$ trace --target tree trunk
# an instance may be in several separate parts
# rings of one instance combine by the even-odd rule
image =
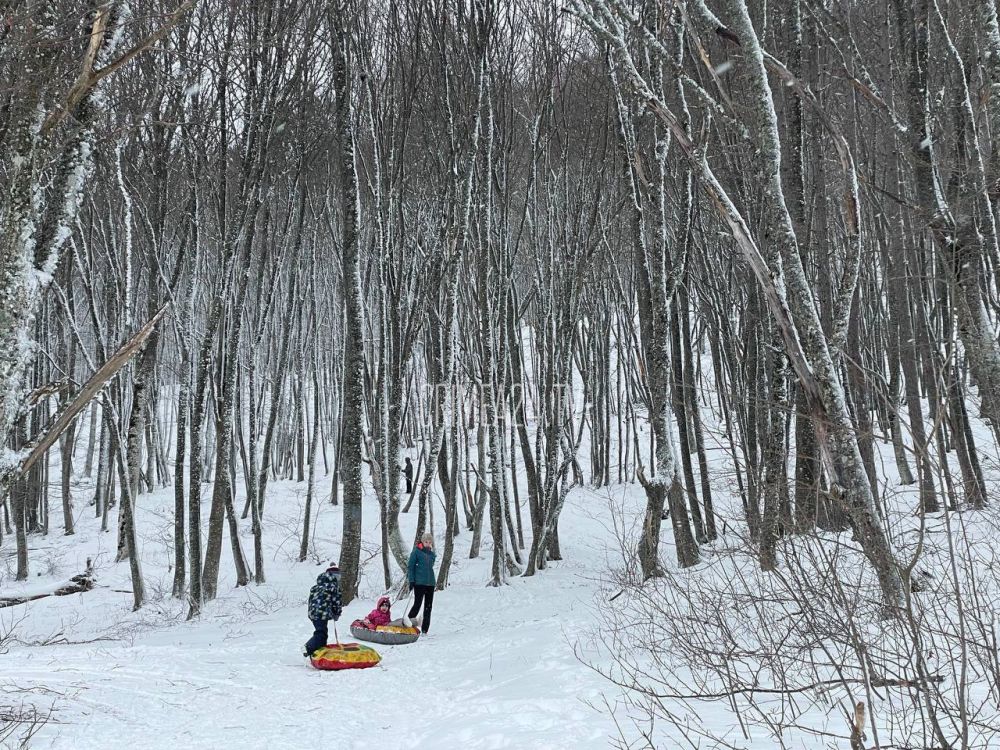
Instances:
[[[350,28],[343,7],[337,5],[331,8],[333,60],[333,85],[336,96],[335,124],[340,141],[339,166],[340,206],[342,217],[342,273],[346,311],[343,434],[341,473],[344,485],[343,528],[340,561],[342,598],[345,606],[357,596],[360,559],[362,510],[362,443],[364,396],[363,392],[364,374],[363,306],[361,286],[358,227],[360,208],[356,173],[352,98],[353,76],[348,43]]]

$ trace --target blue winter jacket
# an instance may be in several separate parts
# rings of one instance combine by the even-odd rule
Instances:
[[[407,570],[408,580],[411,586],[415,585],[436,586],[436,578],[433,567],[436,558],[436,554],[433,549],[426,548],[422,543],[418,543],[413,550],[409,558]]]
[[[338,569],[332,568],[320,574],[315,585],[311,588],[308,601],[308,615],[310,620],[338,620],[342,610],[342,602],[340,586],[340,573]]]

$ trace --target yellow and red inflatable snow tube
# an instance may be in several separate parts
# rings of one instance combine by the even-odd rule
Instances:
[[[310,658],[311,665],[316,669],[325,670],[361,669],[376,666],[381,660],[380,655],[373,649],[358,643],[341,643],[339,644],[329,644],[317,650]]]

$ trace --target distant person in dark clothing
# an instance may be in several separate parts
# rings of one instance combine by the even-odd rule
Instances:
[[[403,474],[406,480],[406,494],[412,494],[413,466],[409,457],[405,457],[405,464],[403,470]]]

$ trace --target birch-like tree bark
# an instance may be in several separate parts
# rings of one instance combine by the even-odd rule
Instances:
[[[353,84],[350,43],[352,17],[348,3],[339,0],[331,5],[329,12],[329,41],[333,59],[333,83],[335,100],[335,123],[339,144],[337,159],[338,197],[341,232],[341,260],[344,300],[346,311],[344,365],[342,441],[339,458],[341,475],[344,487],[343,506],[344,521],[339,563],[342,571],[341,586],[344,604],[350,603],[357,594],[360,558],[362,507],[362,450],[364,391],[363,301],[361,287],[358,228],[360,209],[355,158]]]
[[[833,495],[851,517],[866,554],[876,571],[887,607],[896,607],[902,603],[902,582],[889,542],[876,514],[873,491],[865,473],[841,385],[824,336],[798,252],[794,230],[784,202],[780,174],[781,161],[776,118],[761,48],[743,0],[726,0],[729,21],[729,33],[736,36],[746,56],[748,96],[753,103],[748,109],[748,126],[758,140],[754,157],[767,199],[766,225],[781,249],[788,303],[778,280],[781,272],[768,266],[743,219],[712,170],[677,119],[638,70],[623,37],[623,22],[636,27],[638,20],[619,3],[614,3],[614,13],[603,0],[579,1],[573,5],[590,30],[616,47],[617,58],[640,99],[670,128],[676,142],[697,168],[703,186],[731,229],[765,291],[770,310],[782,332],[784,346],[823,432],[819,441],[826,468],[834,482]]]

